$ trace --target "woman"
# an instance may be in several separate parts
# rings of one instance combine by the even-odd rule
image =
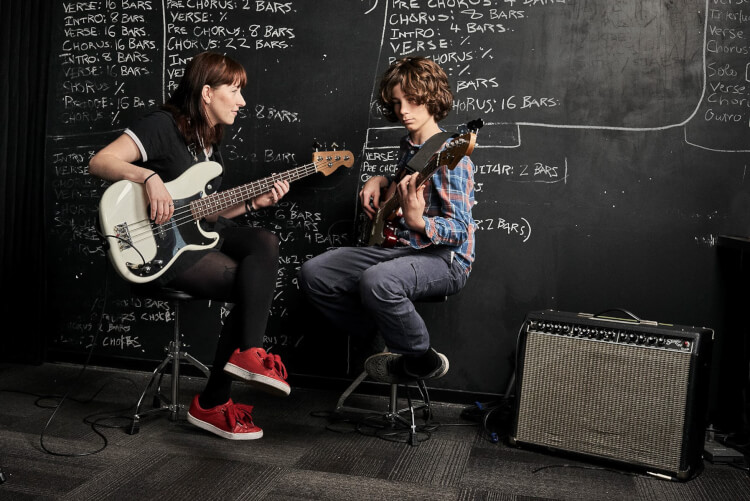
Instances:
[[[242,227],[227,220],[253,210],[272,206],[289,191],[288,181],[277,181],[270,191],[221,211],[205,222],[221,235],[220,243],[215,248],[182,253],[166,272],[156,279],[157,283],[186,291],[195,297],[235,303],[220,335],[211,374],[204,391],[193,399],[188,412],[188,421],[223,438],[242,440],[262,438],[262,430],[253,423],[250,406],[233,403],[230,397],[232,378],[241,379],[259,389],[287,396],[291,390],[286,380],[286,370],[278,355],[267,353],[261,348],[274,290],[278,263],[279,239],[272,233],[262,228]],[[205,52],[194,57],[187,66],[183,77],[170,99],[158,110],[147,115],[92,157],[89,166],[91,174],[110,181],[125,179],[143,184],[147,193],[151,219],[158,225],[167,222],[174,213],[173,200],[164,183],[174,180],[195,163],[208,160],[223,163],[219,149],[224,127],[233,124],[240,108],[246,104],[240,92],[247,82],[246,72],[238,62],[224,55]],[[218,178],[209,183],[216,190],[222,179]]]

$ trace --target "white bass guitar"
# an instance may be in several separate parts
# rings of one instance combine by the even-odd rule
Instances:
[[[116,270],[125,279],[134,283],[145,283],[160,277],[183,252],[206,249],[215,246],[219,239],[218,233],[204,231],[199,224],[200,220],[243,201],[269,191],[277,180],[294,181],[319,172],[327,176],[341,166],[349,167],[353,165],[354,157],[350,151],[325,151],[313,153],[313,162],[308,164],[224,191],[206,195],[208,183],[222,173],[222,166],[216,162],[201,162],[191,167],[176,179],[165,184],[174,201],[174,214],[170,220],[160,225],[155,224],[149,217],[148,197],[144,185],[126,180],[117,181],[107,188],[100,201],[99,208],[99,224],[108,244],[108,255]]]

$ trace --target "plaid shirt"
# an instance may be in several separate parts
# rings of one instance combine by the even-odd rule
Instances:
[[[402,217],[399,221],[401,230],[396,232],[401,243],[418,249],[433,245],[442,245],[451,247],[455,254],[455,258],[469,275],[474,258],[475,234],[476,225],[472,216],[472,208],[475,203],[474,196],[473,163],[468,156],[464,156],[452,170],[444,167],[439,168],[425,183],[424,195],[426,202],[424,216],[426,236],[407,228]],[[414,145],[407,135],[401,146],[403,153],[398,167],[404,166],[416,153],[422,145]]]

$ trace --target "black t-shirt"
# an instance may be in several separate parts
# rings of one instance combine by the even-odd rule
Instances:
[[[188,145],[183,138],[171,113],[164,110],[158,110],[147,114],[124,132],[134,140],[140,151],[142,160],[135,164],[155,171],[165,183],[173,181],[195,164],[209,160],[224,164],[217,145],[211,145],[211,155],[207,157],[198,145]],[[164,285],[198,261],[207,252],[214,252],[220,248],[221,242],[211,249],[183,252],[176,260],[155,282]],[[209,182],[209,187],[195,186],[195,193],[206,190],[209,194],[220,188],[222,175]],[[213,226],[203,221],[202,225],[205,229],[217,231],[222,225]],[[223,219],[222,224],[232,223]]]
[[[142,160],[137,165],[156,171],[165,183],[177,178],[191,166],[197,163],[208,160],[215,161],[224,165],[217,145],[210,145],[212,152],[208,159],[199,145],[192,144],[188,145],[183,138],[171,113],[163,110],[157,110],[146,115],[125,131],[136,143],[141,153]],[[218,189],[218,184],[213,187]]]

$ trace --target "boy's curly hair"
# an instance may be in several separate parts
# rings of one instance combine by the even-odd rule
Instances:
[[[379,97],[382,112],[385,118],[392,122],[398,122],[398,118],[395,114],[392,99],[393,95],[392,90],[396,85],[400,85],[403,93],[409,99],[419,105],[424,104],[429,112],[438,122],[447,116],[452,107],[453,96],[447,76],[441,67],[432,60],[419,56],[401,58],[390,65],[381,79]]]

